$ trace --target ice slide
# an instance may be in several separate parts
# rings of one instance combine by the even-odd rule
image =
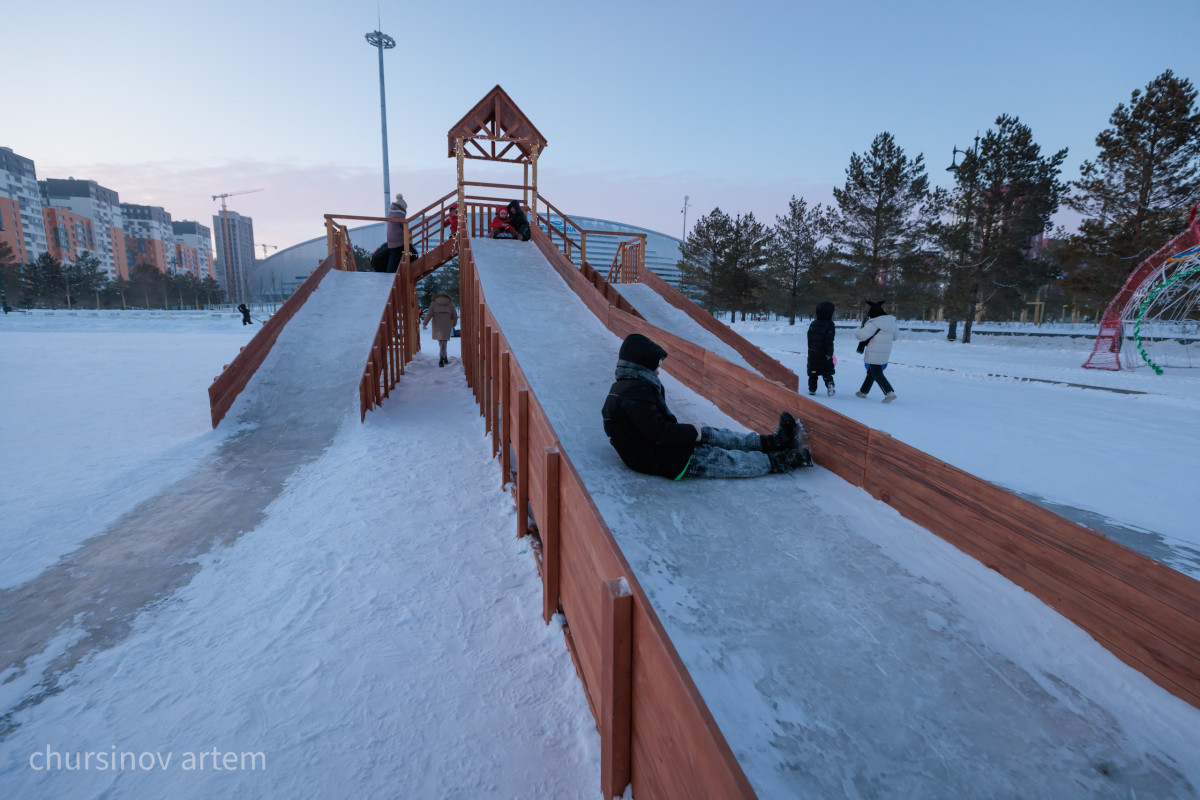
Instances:
[[[79,628],[82,638],[46,666],[38,699],[58,691],[59,681],[79,660],[126,637],[135,614],[187,584],[200,566],[197,559],[215,547],[229,544],[258,525],[268,505],[282,492],[286,480],[301,466],[316,459],[331,442],[337,429],[357,407],[357,387],[363,362],[391,288],[392,274],[329,272],[279,336],[269,354],[222,423],[233,428],[201,468],[132,509],[119,520],[29,582],[0,592],[0,640],[5,654],[0,669],[22,668],[50,647],[65,629]],[[0,716],[0,739],[11,721]]]
[[[562,280],[533,243],[471,239],[485,300],[567,453],[651,601],[747,777],[760,797],[828,796],[1061,797],[1195,796],[1200,744],[1194,736],[1145,740],[1162,710],[1145,697],[1178,703],[1159,691],[1129,693],[1146,681],[1068,621],[997,574],[824,469],[744,481],[669,481],[633,473],[622,465],[603,435],[599,417],[620,343]],[[664,374],[669,403],[681,419],[725,427],[740,427],[706,399]],[[648,320],[653,299],[641,298]]]

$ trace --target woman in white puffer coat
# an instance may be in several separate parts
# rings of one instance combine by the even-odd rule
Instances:
[[[889,403],[897,398],[893,388],[884,375],[884,370],[890,357],[893,342],[898,338],[898,323],[896,317],[887,313],[883,308],[883,302],[867,301],[868,317],[863,326],[853,332],[860,342],[865,342],[864,358],[867,374],[860,390],[856,393],[856,397],[865,398],[875,382],[885,393],[883,403]]]

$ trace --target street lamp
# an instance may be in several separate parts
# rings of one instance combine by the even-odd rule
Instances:
[[[946,168],[946,171],[956,172],[959,166],[956,162],[956,157],[959,153],[965,155],[970,154],[977,157],[980,137],[977,132],[974,142],[974,147],[970,150],[959,150],[956,145],[953,147],[952,156],[952,164]]]
[[[378,49],[380,91],[381,103],[381,119],[383,162],[384,192],[385,196],[384,213],[386,217],[391,199],[389,173],[386,116],[386,110],[383,51],[395,48],[396,44],[395,39],[377,30],[365,35],[366,41],[372,46]]]

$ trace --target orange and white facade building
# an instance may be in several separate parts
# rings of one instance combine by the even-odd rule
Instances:
[[[33,160],[17,154],[10,148],[0,147],[0,241],[9,244],[18,263],[27,264],[36,259],[47,247],[38,181]]]
[[[124,239],[122,215],[118,193],[92,180],[62,179],[47,179],[40,182],[42,204],[57,209],[63,209],[91,221],[94,246],[91,250],[100,261],[102,269],[113,279],[128,277],[128,264]]]

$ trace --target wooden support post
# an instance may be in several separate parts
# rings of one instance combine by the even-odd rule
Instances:
[[[560,535],[560,453],[556,447],[545,447],[544,454],[545,505],[539,518],[543,557],[543,576],[544,620],[548,623],[558,609],[560,586],[560,559],[559,555]]]
[[[511,354],[510,350],[504,350],[500,356],[500,448],[502,480],[502,489],[507,486],[510,480],[511,466],[511,450],[512,434],[510,421],[512,416],[510,401],[510,374]]]
[[[603,651],[601,682],[601,703],[602,793],[605,800],[620,797],[631,780],[632,653],[632,622],[633,600],[629,587],[624,578],[603,582],[602,587],[603,593],[601,647]]]
[[[502,429],[500,416],[502,407],[500,393],[500,331],[493,329],[491,333],[489,354],[490,402],[492,426],[491,430],[492,438],[492,458],[497,455],[501,443]]]
[[[483,335],[481,343],[482,354],[481,377],[481,397],[482,409],[485,421],[485,433],[491,433],[494,429],[494,421],[492,417],[493,405],[491,401],[492,389],[490,378],[493,366],[490,359],[491,352],[492,330],[491,325],[484,325],[483,330]],[[493,448],[493,457],[495,452]]]
[[[525,536],[528,531],[528,514],[530,465],[529,456],[529,391],[527,387],[520,387],[517,391],[517,416],[515,448],[517,459],[516,497],[518,538]],[[543,549],[543,562],[545,557]]]

